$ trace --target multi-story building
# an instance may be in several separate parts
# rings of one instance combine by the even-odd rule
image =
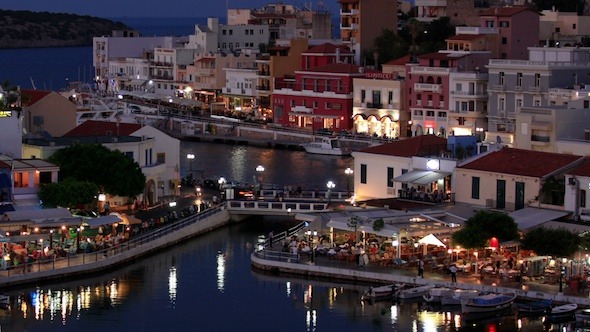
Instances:
[[[433,134],[447,137],[449,127],[449,111],[453,110],[452,124],[459,129],[465,126],[467,114],[462,114],[460,110],[466,104],[468,113],[469,101],[474,101],[479,97],[476,93],[482,93],[483,86],[481,80],[476,91],[476,84],[481,77],[477,74],[489,60],[489,52],[452,52],[440,51],[441,52],[426,54],[418,57],[418,63],[407,64],[406,75],[406,108],[410,113],[410,129],[412,135]],[[462,93],[464,84],[466,92],[471,87],[469,83],[473,83],[473,95],[466,94],[462,97],[456,93],[459,85]],[[455,104],[451,108],[449,104],[450,98],[450,78],[455,75],[453,82],[454,100]],[[467,124],[471,125],[473,121],[473,116]],[[456,109],[458,101],[460,109]]]
[[[268,53],[258,56],[256,60],[257,70],[256,104],[262,113],[267,114],[273,111],[272,101],[270,97],[274,88],[273,82],[278,78],[283,77],[288,74],[292,74],[301,68],[301,57],[302,53],[308,50],[308,39],[292,39],[285,45],[277,45],[268,49]],[[276,118],[273,120],[276,122]]]
[[[18,110],[9,108],[5,110],[0,110],[0,140],[2,143],[0,147],[0,155],[4,155],[13,158],[21,158],[22,154],[22,146],[23,130],[22,126],[23,112]]]
[[[367,71],[365,78],[353,78],[353,85],[354,89],[353,96],[353,109],[352,113],[353,127],[353,131],[357,133],[364,133],[381,137],[397,138],[401,136],[406,136],[405,130],[408,119],[404,118],[407,113],[403,110],[404,104],[405,81],[397,78],[393,73],[373,72]]]
[[[361,68],[353,64],[333,63],[328,65],[295,71],[295,76],[275,80],[275,88],[272,95],[274,106],[274,118],[276,123],[286,126],[292,126],[316,130],[322,128],[329,128],[337,131],[349,129],[353,126],[351,122],[352,110],[353,79],[366,76]]]
[[[416,19],[422,22],[431,22],[434,20],[444,17],[449,17],[452,25],[460,25],[475,26],[479,24],[478,15],[482,8],[476,6],[475,0],[455,0],[451,1],[443,0],[415,0],[415,7]],[[483,5],[483,3],[488,1],[478,1],[476,5]]]
[[[5,204],[0,204],[0,210],[4,212],[17,210],[18,211],[24,210],[39,209],[41,204],[37,195],[42,185],[57,182],[58,180],[59,166],[38,158],[27,158],[23,159],[17,158],[12,158],[4,155],[0,155],[0,203],[7,203]]]
[[[355,63],[360,65],[363,52],[368,51],[373,51],[375,38],[381,34],[383,29],[385,29],[397,32],[398,28],[398,2],[395,0],[337,0],[340,4],[340,33],[342,41],[355,53]]]
[[[150,74],[150,62],[147,57],[135,58],[126,57],[124,58],[118,58],[109,60],[109,73],[117,73],[113,78],[115,83],[113,92],[117,92],[121,90],[132,91],[140,91],[145,90],[147,81],[148,81]]]
[[[186,87],[192,87],[184,73],[186,73],[187,66],[194,64],[195,50],[191,49],[175,48],[154,48],[153,58],[150,62],[150,75],[151,81],[148,89],[152,92],[166,96],[171,96],[182,95]]]
[[[516,130],[516,115],[522,107],[539,106],[546,106],[550,104],[549,95],[549,89],[553,88],[572,87],[584,83],[590,83],[590,48],[560,48],[530,47],[529,52],[529,60],[491,59],[488,65],[489,78],[488,89],[489,96],[488,103],[488,130],[485,141],[510,145],[514,143],[514,134]]]
[[[225,109],[243,116],[253,116],[257,118],[260,118],[264,116],[261,112],[262,110],[255,107],[255,98],[257,74],[256,68],[246,69],[226,68],[226,83],[222,90],[222,95],[224,99]]]
[[[554,10],[542,10],[540,18],[539,45],[548,46],[569,46],[582,45],[587,46],[590,42],[590,16],[584,15],[579,15],[575,12],[561,12]]]
[[[46,132],[53,136],[61,136],[76,126],[76,114],[77,108],[76,104],[56,92],[36,90],[22,90],[21,94],[26,101],[23,105],[23,128],[28,133],[34,135],[39,135]]]
[[[511,6],[507,7],[493,7],[485,10],[480,13],[480,27],[498,28],[500,39],[499,51],[501,59],[526,59],[528,55],[527,47],[538,46],[539,34],[539,13],[533,9],[527,6]]]
[[[181,37],[138,37],[133,34],[127,34],[127,36],[120,36],[114,33],[114,37],[93,37],[93,65],[95,70],[97,89],[106,92],[113,92],[117,85],[114,77],[118,74],[110,72],[109,67],[109,61],[113,59],[125,58],[130,57],[139,58],[143,57],[146,51],[150,51],[156,48],[173,48],[179,46],[185,39]]]
[[[278,3],[274,4],[270,4],[258,9],[228,9],[228,25],[249,25],[268,26],[269,30],[269,41],[272,45],[277,39],[292,39],[296,38],[319,39],[327,39],[331,38],[331,13],[320,5],[317,9],[306,7],[301,9],[289,4]]]
[[[244,24],[219,24],[219,18],[208,18],[207,25],[195,25],[195,31],[193,35],[189,35],[189,41],[185,47],[196,51],[196,53],[213,53],[217,52],[230,53],[242,52],[257,53],[261,44],[266,45],[270,44],[270,27],[267,25],[246,23]]]

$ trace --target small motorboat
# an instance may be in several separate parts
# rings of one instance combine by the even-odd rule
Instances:
[[[427,294],[423,295],[423,298],[426,302],[431,303],[440,303],[442,298],[446,296],[450,296],[453,292],[454,290],[453,288],[443,287],[434,287],[429,290]]]
[[[578,305],[576,304],[566,304],[562,305],[556,306],[547,311],[547,315],[550,320],[557,320],[570,317],[573,317],[578,309]]]
[[[372,300],[388,298],[395,296],[396,291],[403,287],[403,285],[397,284],[391,284],[387,285],[378,287],[372,287],[363,293],[361,297],[362,300]]]
[[[473,298],[479,296],[480,292],[476,290],[472,290],[456,289],[448,296],[444,296],[441,300],[441,304],[445,306],[450,306],[454,305],[459,306],[465,300]]]
[[[539,300],[537,301],[533,301],[521,303],[517,303],[517,309],[519,314],[529,315],[540,314],[546,313],[552,306],[553,304],[552,300]]]
[[[10,307],[10,295],[0,294],[0,309],[9,309]]]
[[[575,317],[577,321],[581,321],[588,322],[590,321],[590,309],[580,309],[575,312]]]
[[[505,309],[510,308],[516,298],[516,294],[512,293],[508,294],[503,294],[491,293],[489,294],[481,295],[462,301],[461,306],[463,313],[477,313],[488,312],[501,311]]]
[[[346,156],[351,154],[351,149],[342,145],[340,140],[338,138],[328,137],[315,137],[314,141],[302,145],[307,153],[316,154],[331,155]]]
[[[423,296],[428,294],[429,290],[433,288],[435,286],[431,285],[421,285],[423,286],[419,286],[402,289],[398,290],[395,295],[400,299],[405,299],[422,298]]]

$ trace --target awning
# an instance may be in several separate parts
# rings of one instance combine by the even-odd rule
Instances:
[[[148,80],[136,79],[135,79],[128,82],[127,85],[132,86],[143,86],[147,81]]]
[[[445,247],[445,244],[433,234],[430,234],[426,236],[418,241],[418,243],[428,245],[432,245]]]
[[[412,183],[422,185],[426,185],[446,177],[452,173],[436,171],[428,171],[428,174],[425,175],[413,181],[411,181]]]
[[[0,188],[10,188],[12,187],[10,178],[9,177],[7,174],[0,174]]]
[[[141,224],[142,222],[142,220],[135,217],[131,215],[128,215],[124,213],[118,213],[115,212],[110,214],[116,216],[121,220],[121,223],[126,225]]]
[[[553,210],[536,208],[529,207],[525,207],[525,208],[511,212],[508,215],[513,218],[518,225],[519,230],[526,230],[530,228],[536,227],[553,220],[570,214],[570,212],[564,211]]]
[[[59,219],[68,218],[72,218],[70,211],[64,208],[54,208],[52,209],[23,210],[21,211],[9,211],[4,214],[11,222],[17,221],[38,220]]]
[[[116,223],[118,223],[122,221],[117,215],[108,215],[106,216],[102,216],[97,218],[87,219],[86,222],[90,228]]]
[[[384,227],[377,231],[374,230],[371,225],[362,225],[362,224],[355,229],[359,232],[364,232],[374,234],[385,237],[398,237],[399,230],[391,225],[385,224]],[[327,224],[328,227],[333,227],[333,228],[351,232],[353,232],[356,230],[352,227],[348,226],[348,221],[342,221],[330,220]]]
[[[413,170],[392,179],[395,182],[410,183],[426,175],[432,171],[420,170]]]

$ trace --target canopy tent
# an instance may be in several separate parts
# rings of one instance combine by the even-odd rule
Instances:
[[[445,247],[445,244],[433,234],[429,234],[418,241],[419,244],[432,245],[438,246]]]
[[[413,170],[392,179],[395,182],[407,183],[411,183],[416,180],[426,175],[432,171],[422,170]]]
[[[97,218],[87,219],[86,222],[87,223],[89,227],[93,228],[105,225],[116,223],[118,223],[122,221],[117,215],[114,215],[110,214],[112,215],[102,216]]]
[[[397,182],[406,183],[412,183],[420,185],[426,185],[443,178],[451,174],[450,172],[437,171],[425,170],[413,170],[394,178],[393,181]]]
[[[429,171],[429,173],[411,182],[415,184],[422,185],[426,185],[434,182],[440,179],[442,179],[451,174],[451,173],[447,172],[435,171]]]
[[[397,237],[399,233],[399,229],[396,228],[390,225],[386,224],[379,231],[375,231],[372,226],[372,224],[365,224],[359,223],[359,225],[356,229],[357,231],[374,234],[385,237]],[[345,231],[354,232],[356,228],[348,226],[348,220],[335,220],[331,219],[327,224],[328,227],[332,227],[336,229],[345,230]]]
[[[141,224],[142,222],[142,220],[135,217],[131,215],[128,215],[124,213],[120,213],[114,212],[109,215],[117,216],[121,221],[119,222],[126,225],[130,225]]]

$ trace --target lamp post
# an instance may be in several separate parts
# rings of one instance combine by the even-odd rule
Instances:
[[[567,258],[563,258],[560,262],[559,287],[559,294],[563,294],[563,280],[565,276],[565,272],[567,260]]]
[[[220,194],[220,201],[223,200],[224,189],[223,187],[226,182],[226,179],[224,177],[220,177],[219,181],[218,179]],[[217,202],[216,203],[215,199],[213,203],[216,204]]]
[[[330,205],[331,201],[331,197],[332,195],[331,190],[335,188],[335,184],[332,180],[328,181],[326,185],[328,189],[328,205]]]
[[[189,161],[189,167],[191,174],[193,170],[192,165],[193,159],[195,159],[195,155],[191,153],[189,153],[188,155],[187,153],[187,158]]]
[[[312,253],[311,260],[313,264],[315,261],[315,255],[314,240],[317,235],[317,230],[314,230],[313,232],[313,236],[311,242],[311,247]]]
[[[350,196],[350,178],[354,172],[353,169],[349,168],[346,168],[345,171],[344,171],[347,176],[347,188],[349,196]]]
[[[262,188],[263,176],[262,174],[265,170],[264,166],[260,165],[259,164],[256,168],[256,172],[259,174],[257,178],[257,186],[256,195],[257,197],[261,195],[260,194]]]

